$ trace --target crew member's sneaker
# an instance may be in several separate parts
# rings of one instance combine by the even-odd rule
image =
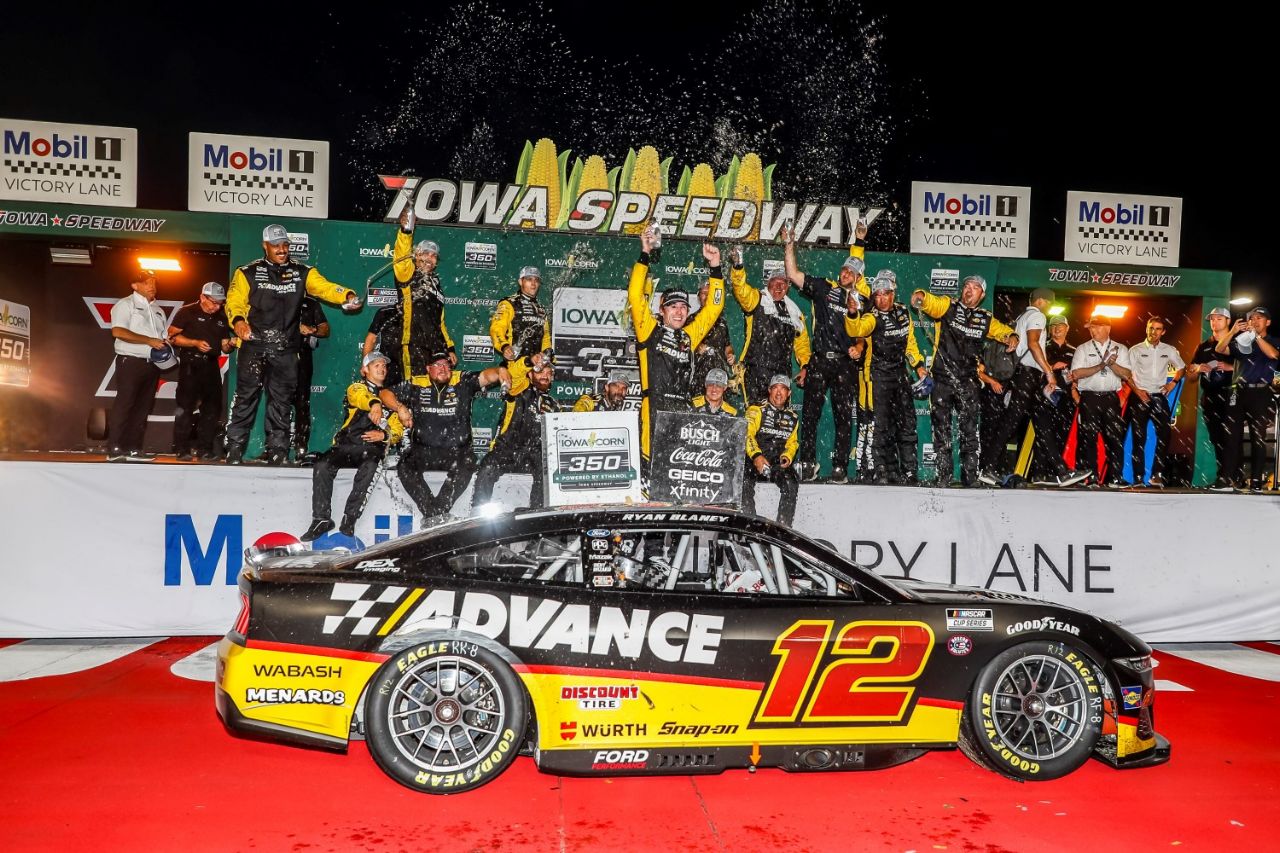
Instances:
[[[183,462],[189,462],[194,461],[194,454],[188,451],[184,451],[176,455],[176,461]]]
[[[313,541],[334,528],[334,522],[330,519],[314,519],[311,525],[300,538],[303,541],[308,542]]]
[[[1235,491],[1234,485],[1228,480],[1224,478],[1219,478],[1207,488],[1211,491],[1223,493],[1227,493]]]
[[[138,450],[130,450],[125,457],[125,461],[130,462],[149,463],[154,461],[156,454]]]
[[[126,461],[127,455],[124,451],[118,448],[112,448],[107,451],[107,462],[122,462]]]
[[[1122,489],[1131,488],[1134,484],[1122,479],[1112,479],[1107,482],[1107,487],[1113,489]]]
[[[354,537],[355,526],[358,519],[344,515],[338,529],[341,534],[350,537]]]
[[[1055,476],[1051,484],[1061,488],[1074,486],[1084,482],[1090,478],[1092,472],[1086,471],[1066,471]]]
[[[978,480],[989,486],[998,487],[1002,485],[1002,478],[991,472],[984,470],[980,470],[977,476]]]
[[[801,463],[800,478],[801,482],[813,482],[817,481],[819,474],[819,466],[815,463]]]
[[[236,445],[228,448],[226,464],[231,465],[241,465],[244,460],[244,447]]]
[[[284,465],[287,460],[287,452],[279,449],[267,452],[264,457],[264,461],[267,466],[278,467]]]
[[[831,475],[828,481],[830,484],[841,485],[845,485],[849,483],[849,479],[846,471],[842,470],[835,470]]]
[[[1154,475],[1148,480],[1147,485],[1151,488],[1159,489],[1164,488],[1165,484],[1161,475],[1158,474]]]

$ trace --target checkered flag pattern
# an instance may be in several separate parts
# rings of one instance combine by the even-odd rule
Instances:
[[[1086,239],[1134,241],[1168,243],[1169,238],[1166,232],[1144,229],[1092,227],[1079,227],[1079,231],[1082,237]]]
[[[957,219],[942,217],[924,217],[924,223],[929,230],[965,231],[984,233],[1006,233],[1015,234],[1019,231],[1012,220]]]
[[[313,191],[314,187],[312,183],[306,179],[264,175],[246,175],[231,173],[205,172],[203,177],[210,185],[228,187],[246,187],[262,189],[282,190]]]
[[[83,178],[100,178],[121,179],[121,173],[113,166],[101,165],[90,166],[82,164],[16,160],[5,159],[4,163],[7,170],[13,173],[52,175]]]
[[[324,618],[323,634],[334,634],[346,620],[356,620],[350,632],[353,636],[370,634],[391,612],[391,608],[387,606],[396,603],[406,591],[406,587],[388,586],[374,597],[365,597],[372,588],[370,584],[335,583],[330,600],[352,602],[345,614],[340,616],[329,615]]]

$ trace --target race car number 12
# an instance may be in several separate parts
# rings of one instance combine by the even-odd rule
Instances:
[[[800,620],[790,626],[776,640],[771,654],[780,658],[755,717],[756,722],[794,722],[804,706],[801,722],[901,722],[916,688],[909,684],[921,674],[934,646],[934,633],[924,622],[853,622],[843,626],[829,650],[834,659],[818,672],[834,626],[831,620]]]

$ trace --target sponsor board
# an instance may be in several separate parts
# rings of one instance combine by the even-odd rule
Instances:
[[[566,685],[561,688],[560,697],[561,701],[575,701],[581,711],[618,710],[624,702],[639,698],[639,688],[635,685],[618,686],[600,685]]]
[[[911,252],[923,254],[972,255],[1027,258],[1029,254],[1030,188],[1025,187],[913,181],[911,207]]]
[[[929,290],[932,294],[951,297],[958,297],[960,292],[960,270],[951,268],[935,268],[930,270],[930,279]],[[933,326],[930,321],[929,326]]]
[[[946,630],[951,631],[994,631],[994,615],[992,609],[966,608],[947,608],[946,613]]]
[[[0,298],[0,385],[7,385],[19,387],[29,387],[31,371],[31,319],[29,307]]]
[[[552,310],[552,335],[555,358],[556,382],[581,386],[593,387],[613,369],[625,369],[638,376],[639,364],[635,340],[626,317],[626,292],[618,289],[575,287],[557,289]]]
[[[324,219],[328,217],[329,142],[321,141],[190,132],[188,148],[188,210]]]
[[[550,413],[543,416],[543,446],[547,451],[546,496],[550,505],[593,503],[618,503],[641,500],[639,471],[638,414],[633,411],[598,412],[574,412]]]
[[[718,417],[695,413],[658,412],[655,416],[650,477],[650,496],[654,500],[688,504],[714,504],[737,505],[741,499],[742,479],[745,462],[746,422],[743,418]]]
[[[464,247],[464,267],[468,269],[489,270],[496,270],[497,266],[498,250],[496,243],[489,243],[468,241]]]
[[[1182,198],[1123,194],[1070,191],[1068,195],[1065,228],[1064,261],[1096,261],[1151,266],[1177,267],[1179,262],[1182,206]]]
[[[0,199],[129,207],[136,207],[137,163],[137,131],[133,128],[57,123],[0,118]]]
[[[464,334],[461,361],[465,363],[482,363],[489,365],[494,361],[495,355],[491,338],[487,335]]]

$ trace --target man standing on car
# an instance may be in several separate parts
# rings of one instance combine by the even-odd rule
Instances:
[[[799,481],[792,464],[798,449],[798,432],[799,420],[794,410],[788,404],[790,393],[790,378],[782,373],[771,378],[766,399],[748,408],[746,450],[749,463],[743,479],[743,507],[746,512],[755,514],[755,490],[757,482],[772,482],[779,487],[780,497],[777,522],[788,527],[792,524],[798,499]]]
[[[1168,396],[1185,374],[1185,363],[1175,348],[1162,342],[1167,327],[1165,319],[1153,317],[1146,323],[1146,339],[1129,349],[1132,372],[1128,382],[1133,391],[1126,408],[1126,420],[1132,431],[1131,459],[1134,483],[1141,485],[1146,481],[1153,489],[1165,486],[1162,474],[1170,437],[1172,412]],[[1149,482],[1146,478],[1145,454],[1148,422],[1154,424],[1156,443]]]
[[[216,282],[207,282],[202,288],[197,302],[182,306],[171,322],[168,332],[180,355],[173,440],[173,450],[178,461],[190,461],[197,455],[208,461],[217,457],[215,443],[223,410],[223,384],[220,366],[220,356],[231,351],[233,344],[223,307],[226,296],[224,287]],[[196,432],[194,445],[192,441],[193,425]]]

